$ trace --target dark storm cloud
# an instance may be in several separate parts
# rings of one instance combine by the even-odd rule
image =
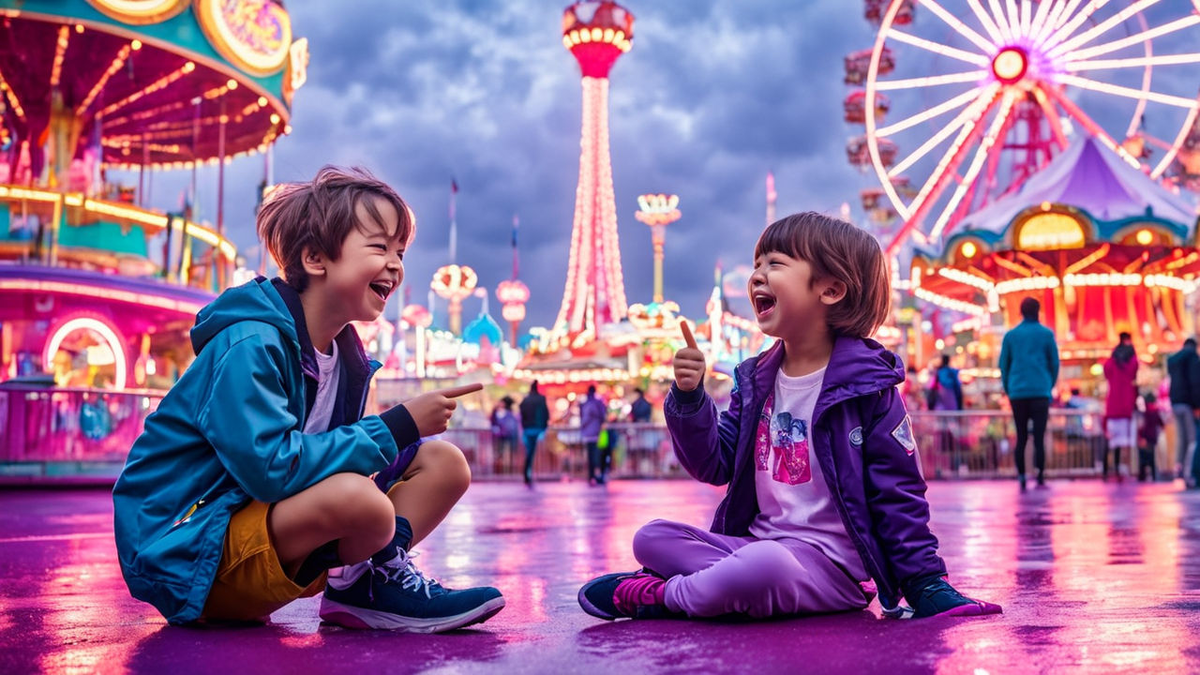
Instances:
[[[510,273],[509,230],[513,214],[520,214],[522,279],[533,289],[529,325],[551,323],[558,307],[565,276],[578,167],[581,96],[578,67],[560,43],[559,4],[527,2],[390,3],[290,4],[297,33],[309,37],[312,56],[308,84],[296,97],[292,136],[277,147],[277,180],[304,179],[326,162],[366,165],[395,184],[418,214],[419,231],[406,268],[413,301],[424,301],[431,272],[448,261],[447,202],[451,176],[458,181],[458,262],[473,265],[489,290]],[[680,193],[684,218],[667,232],[666,294],[691,314],[702,313],[718,257],[728,264],[745,262],[764,219],[764,174],[776,171],[783,209],[814,208],[834,210],[857,191],[857,176],[840,161],[845,132],[840,120],[841,54],[856,34],[866,40],[866,27],[837,0],[820,3],[749,3],[677,2],[628,6],[637,16],[635,48],[614,67],[610,97],[610,138],[627,296],[631,302],[650,300],[652,275],[648,229],[634,219],[637,194],[653,191]]]

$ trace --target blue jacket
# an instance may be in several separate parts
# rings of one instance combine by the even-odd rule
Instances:
[[[833,499],[864,566],[877,585],[884,609],[893,610],[910,583],[930,575],[944,575],[947,569],[937,553],[938,542],[928,528],[929,510],[910,422],[897,385],[904,380],[904,367],[899,357],[872,340],[841,336],[836,341],[811,421],[813,449]],[[742,362],[736,369],[729,409],[718,414],[713,399],[701,388],[686,393],[674,386],[663,406],[678,460],[695,479],[714,485],[728,485],[727,494],[717,510],[710,530],[723,534],[745,537],[759,510],[755,483],[754,450],[755,434],[766,398],[772,392],[783,357],[783,345],[779,341],[765,353]]]
[[[114,489],[114,529],[120,566],[132,596],[154,605],[170,623],[186,623],[200,616],[221,559],[224,539],[232,514],[254,499],[271,504],[291,496],[336,473],[349,472],[367,475],[387,467],[401,447],[417,440],[416,426],[406,411],[362,418],[369,380],[379,364],[369,360],[350,325],[337,336],[341,365],[340,407],[336,405],[328,432],[302,434],[316,384],[315,358],[296,292],[281,282],[261,278],[227,291],[199,312],[191,337],[197,358],[147,419],[144,432],[134,444]]]
[[[999,361],[1003,388],[1010,399],[1050,398],[1059,373],[1059,352],[1053,332],[1035,319],[1026,319],[1006,333],[1003,339]]]

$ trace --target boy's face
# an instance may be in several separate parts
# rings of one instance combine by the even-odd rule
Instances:
[[[407,243],[399,238],[399,216],[392,204],[386,200],[376,198],[374,204],[382,219],[382,224],[375,221],[361,202],[356,209],[359,225],[351,230],[342,245],[341,254],[337,261],[326,262],[326,276],[325,289],[334,306],[344,309],[346,321],[373,321],[381,314],[389,296],[399,288],[404,276],[403,257]]]
[[[783,339],[804,334],[810,331],[816,326],[825,327],[827,306],[831,304],[826,293],[831,283],[826,280],[813,283],[813,271],[809,263],[780,252],[767,252],[755,259],[753,272],[748,281],[748,295],[760,328],[765,334]]]

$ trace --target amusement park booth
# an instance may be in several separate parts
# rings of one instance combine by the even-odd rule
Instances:
[[[1036,297],[1042,304],[1041,320],[1056,333],[1064,366],[1062,380],[1096,380],[1093,367],[1107,358],[1122,332],[1130,332],[1139,355],[1147,362],[1178,349],[1181,341],[1195,331],[1192,296],[1199,283],[1200,255],[1196,248],[1196,208],[1088,136],[1081,136],[1024,184],[1022,189],[966,217],[940,253],[917,250],[911,270],[912,293],[926,302],[979,317],[980,327],[1010,328],[1021,320],[1019,306],[1023,297]],[[985,350],[994,363],[999,351],[998,343]]]

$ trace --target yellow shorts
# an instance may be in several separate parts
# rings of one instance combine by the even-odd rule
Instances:
[[[203,619],[238,621],[265,620],[270,614],[298,598],[314,596],[323,590],[328,574],[324,573],[306,588],[296,584],[285,572],[270,539],[267,520],[271,505],[256,500],[233,514],[224,542],[222,558],[202,614]]]

